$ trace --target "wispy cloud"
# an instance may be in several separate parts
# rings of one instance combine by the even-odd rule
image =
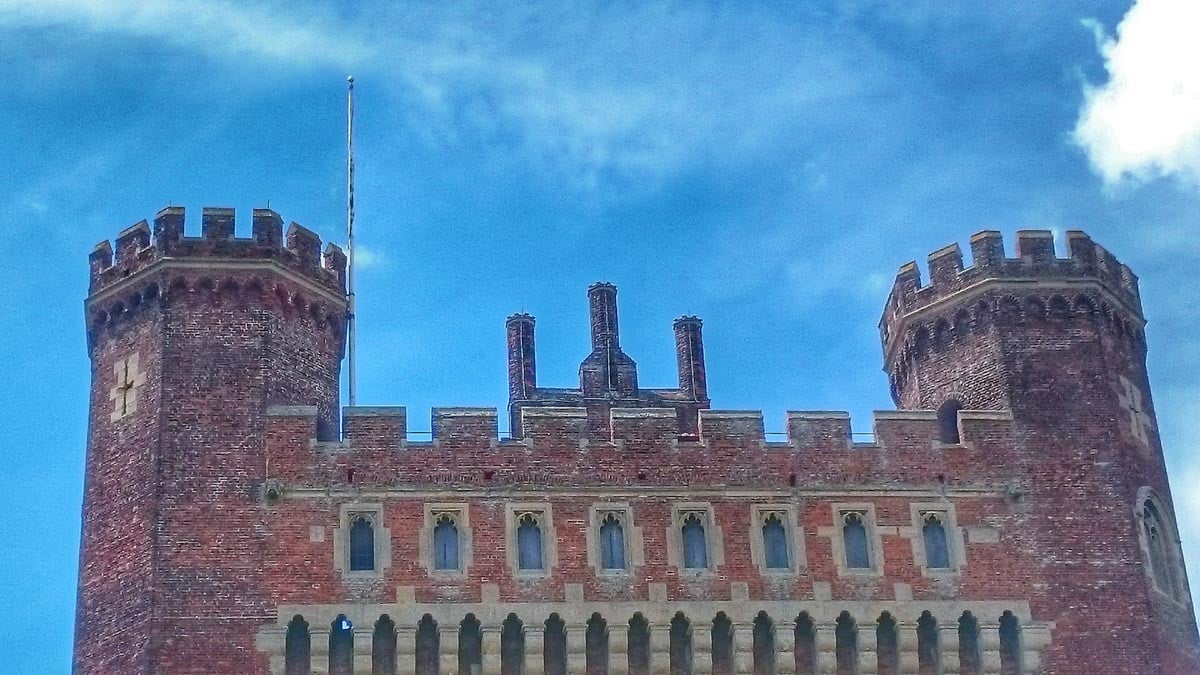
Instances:
[[[0,26],[39,28],[59,26],[84,32],[122,34],[150,37],[215,55],[235,57],[252,56],[287,64],[303,63],[348,66],[361,61],[369,50],[359,41],[338,33],[320,16],[299,17],[294,10],[286,12],[272,11],[270,6],[211,0],[41,0],[0,0]]]
[[[1192,0],[1138,0],[1121,21],[1115,37],[1107,36],[1095,20],[1084,23],[1096,32],[1099,49],[1105,58],[1109,81],[1101,86],[1085,85],[1085,99],[1073,137],[1086,151],[1095,169],[1109,185],[1127,180],[1142,181],[1158,176],[1173,176],[1200,187],[1200,69],[1200,42],[1195,35],[1195,27],[1200,24],[1200,5]]]

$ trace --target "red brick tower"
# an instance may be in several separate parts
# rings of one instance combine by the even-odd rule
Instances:
[[[253,635],[268,612],[261,577],[265,532],[261,503],[267,473],[264,430],[267,405],[315,405],[324,434],[335,435],[346,310],[344,295],[345,255],[330,243],[322,259],[318,236],[293,223],[284,244],[279,214],[256,208],[251,239],[235,238],[233,210],[204,208],[202,237],[183,237],[184,209],[173,207],[158,212],[152,232],[144,220],[118,235],[115,252],[106,240],[91,253],[91,284],[86,309],[92,377],[74,668],[79,673],[254,672],[262,669],[263,657],[255,652]]]
[[[901,268],[880,325],[893,398],[901,409],[939,409],[943,442],[958,442],[957,409],[1011,409],[1021,445],[1017,480],[1007,489],[1026,511],[1021,548],[1035,552],[1031,607],[1036,619],[1055,622],[1055,633],[1072,636],[1049,647],[1046,657],[1051,672],[1077,672],[1083,654],[1093,673],[1199,673],[1196,627],[1173,522],[1170,494],[1147,376],[1144,321],[1135,274],[1081,232],[1068,232],[1069,258],[1057,259],[1050,231],[1018,232],[1016,258],[1007,258],[999,232],[981,232],[971,239],[973,265],[965,269],[957,244],[929,255],[930,284],[922,286],[915,263]],[[1157,530],[1150,519],[1157,515],[1166,523]],[[1156,569],[1153,548],[1162,543]],[[1153,540],[1156,533],[1166,536],[1166,544]]]

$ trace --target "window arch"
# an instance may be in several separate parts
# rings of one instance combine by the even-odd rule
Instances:
[[[936,620],[929,611],[924,611],[919,618],[917,623],[918,653],[918,672],[922,675],[937,675],[941,672],[938,628]]]
[[[1150,488],[1143,488],[1139,495],[1139,515],[1143,552],[1147,560],[1149,573],[1154,587],[1160,592],[1174,600],[1184,600],[1184,584],[1180,561],[1178,540],[1173,528],[1167,519],[1167,514],[1156,494]]]
[[[684,518],[681,530],[683,549],[683,568],[688,569],[708,569],[708,560],[707,539],[704,525],[699,515],[695,513],[689,513]]]
[[[999,619],[1000,663],[1000,669],[1001,675],[1020,675],[1024,672],[1022,655],[1022,648],[1020,642],[1020,627],[1018,619],[1011,611],[1006,610]]]
[[[752,642],[753,672],[757,675],[771,675],[775,673],[776,664],[775,649],[776,651],[774,624],[765,611],[760,611],[756,616],[753,622],[752,635]]]
[[[501,632],[500,669],[501,675],[519,675],[523,672],[525,651],[524,625],[515,614],[510,613],[502,624]]]
[[[537,515],[533,513],[526,513],[521,515],[518,521],[517,535],[518,553],[518,570],[544,570],[543,553],[543,539],[542,530]]]
[[[926,558],[925,565],[931,569],[948,569],[952,567],[949,546],[946,529],[941,516],[936,513],[928,513],[923,517],[922,532],[924,548]]]
[[[375,536],[373,523],[367,515],[360,514],[353,517],[350,525],[349,542],[349,571],[371,571],[375,569]]]
[[[877,621],[876,634],[877,674],[882,675],[899,675],[899,645],[897,623],[890,613],[885,611],[879,617]]]
[[[670,622],[669,641],[669,660],[670,672],[674,675],[686,675],[693,672],[693,651],[691,623],[682,612],[677,612]]]
[[[329,640],[328,665],[330,675],[353,675],[353,656],[354,646],[353,625],[345,615],[339,614],[333,621],[330,627]]]
[[[794,632],[794,656],[796,672],[799,675],[815,675],[817,660],[815,625],[808,612],[801,612],[797,617]]]
[[[960,672],[964,675],[982,675],[982,655],[980,646],[978,621],[970,611],[964,611],[958,622],[958,644],[960,664]]]
[[[724,612],[718,612],[713,619],[711,631],[711,646],[712,672],[716,675],[728,675],[733,673],[733,630],[732,623]]]
[[[648,621],[639,611],[630,620],[628,626],[627,648],[628,660],[628,672],[632,675],[649,675],[651,658],[649,627]]]
[[[937,414],[939,437],[940,442],[946,444],[959,444],[961,441],[958,423],[958,413],[964,408],[958,400],[952,399],[945,402],[939,407]]]
[[[859,512],[853,511],[844,514],[842,526],[846,560],[846,567],[853,569],[866,569],[872,566],[866,525],[863,514]]]
[[[627,565],[626,559],[624,529],[620,518],[617,513],[608,513],[602,521],[599,530],[600,539],[601,569],[606,570],[625,570]]]
[[[765,567],[769,569],[788,569],[790,565],[790,559],[787,541],[786,529],[781,518],[778,513],[769,513],[763,523],[762,532],[764,549]]]
[[[372,675],[394,675],[396,668],[397,638],[395,624],[387,614],[383,614],[376,623],[372,639]]]
[[[458,645],[458,675],[476,675],[482,669],[482,638],[481,625],[475,615],[469,613],[464,618],[460,625]]]
[[[543,673],[554,675],[568,673],[568,656],[567,637],[565,623],[557,613],[552,613],[544,624],[543,651]]]
[[[311,641],[308,624],[301,615],[297,614],[288,624],[285,640],[285,675],[308,675],[311,671]]]
[[[448,513],[443,513],[438,516],[433,534],[434,548],[434,569],[444,571],[456,571],[460,569],[460,540],[458,526],[453,515]]]
[[[599,613],[593,613],[586,624],[585,645],[585,675],[607,675],[609,669],[608,662],[608,655],[609,651],[607,623]]]
[[[835,662],[837,675],[856,675],[859,671],[858,644],[858,632],[856,622],[847,611],[842,611],[836,620],[835,631]]]
[[[425,614],[417,624],[415,647],[415,670],[418,675],[438,675],[439,667],[440,638],[437,623],[430,614]]]

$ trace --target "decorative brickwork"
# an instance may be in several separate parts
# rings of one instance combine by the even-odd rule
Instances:
[[[914,264],[902,267],[880,323],[886,373],[899,409],[875,414],[872,442],[854,442],[845,412],[788,412],[786,437],[768,438],[759,412],[711,410],[700,319],[685,316],[674,322],[678,387],[646,389],[620,343],[616,287],[601,283],[588,288],[592,340],[575,388],[549,388],[537,383],[533,316],[518,314],[507,319],[510,436],[498,436],[496,409],[438,408],[432,412],[433,439],[410,440],[402,407],[337,409],[345,323],[345,256],[296,224],[284,235],[278,214],[256,209],[252,238],[235,239],[231,209],[204,209],[202,237],[183,237],[183,209],[169,208],[93,250],[87,316],[93,374],[75,659],[78,673],[710,673],[916,673],[1198,673],[1198,643],[1145,368],[1145,340],[1136,277],[1083,233],[1069,233],[1070,258],[1056,259],[1048,233],[1022,232],[1012,260],[995,232],[972,238],[973,265],[965,268],[956,245],[930,256],[931,282],[923,287]]]

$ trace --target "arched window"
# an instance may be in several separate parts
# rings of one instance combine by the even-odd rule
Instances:
[[[1018,620],[1012,612],[1005,610],[999,621],[1000,655],[1000,669],[1001,675],[1022,675],[1024,671],[1020,638],[1020,626]]]
[[[732,623],[724,612],[718,612],[712,623],[711,636],[712,671],[716,675],[730,675],[733,671],[733,638]]]
[[[836,620],[835,633],[835,662],[837,675],[857,675],[859,671],[858,662],[857,624],[847,611],[842,611]]]
[[[817,662],[816,643],[816,631],[814,623],[807,612],[803,612],[798,615],[794,631],[795,649],[794,656],[797,675],[815,675]]]
[[[650,675],[650,639],[648,622],[640,612],[634,615],[629,622],[628,633],[628,674],[633,675]]]
[[[543,570],[543,543],[542,530],[538,522],[537,515],[532,513],[526,513],[519,518],[517,532],[518,554],[518,569],[523,570]]]
[[[962,409],[962,405],[959,401],[951,399],[942,404],[937,412],[939,439],[942,444],[957,444],[961,442],[958,423],[958,413]]]
[[[779,514],[771,513],[766,518],[762,526],[763,544],[766,569],[788,569],[790,565],[786,531]]]
[[[682,527],[683,561],[685,569],[706,569],[708,565],[708,555],[705,528],[699,516],[694,513],[686,515]]]
[[[350,563],[349,567],[351,571],[369,571],[375,569],[375,551],[373,526],[369,518],[363,515],[357,515],[351,523],[349,537],[349,555]]]
[[[693,648],[692,643],[692,633],[690,623],[682,612],[677,612],[670,622],[669,647],[669,659],[670,671],[672,675],[691,675],[693,666],[692,661]]]
[[[567,675],[567,638],[564,622],[557,613],[552,613],[544,625],[543,652],[543,672],[547,675]]]
[[[501,633],[501,651],[500,655],[501,665],[501,675],[519,675],[523,672],[525,645],[523,624],[515,614],[510,613],[502,624]]]
[[[850,512],[843,515],[843,539],[845,548],[846,566],[852,569],[866,569],[872,567],[866,528],[863,514],[858,512]]]
[[[1153,582],[1155,587],[1164,594],[1174,599],[1180,599],[1182,595],[1182,587],[1176,553],[1177,545],[1172,531],[1168,526],[1154,499],[1148,498],[1142,501],[1142,524]]]
[[[764,612],[760,610],[753,623],[752,638],[753,672],[757,675],[774,675],[776,666],[774,625],[769,616]]]
[[[389,616],[384,613],[376,623],[372,639],[372,675],[394,675],[396,670],[396,626]]]
[[[899,655],[897,625],[893,617],[887,612],[883,612],[877,622],[876,634],[877,670],[878,675],[899,675]]]
[[[458,675],[478,675],[482,669],[482,641],[481,626],[474,614],[467,614],[460,626],[458,645]]]
[[[330,675],[353,675],[353,625],[344,615],[338,615],[331,624],[329,638],[328,666]]]
[[[308,624],[301,615],[295,615],[288,624],[285,640],[285,675],[308,675],[311,671],[311,641]]]
[[[593,613],[587,623],[585,638],[585,667],[586,675],[607,675],[609,670],[608,659],[608,631],[606,622],[599,613]]]
[[[926,567],[933,569],[949,569],[951,565],[946,530],[939,514],[931,513],[925,515],[922,528],[923,538],[926,560]]]
[[[440,638],[438,632],[437,623],[430,614],[425,614],[418,623],[416,633],[415,656],[416,671],[417,675],[438,675],[440,662]]]
[[[958,641],[960,665],[960,672],[964,675],[982,675],[982,655],[980,650],[978,621],[970,611],[964,611],[958,622]]]
[[[924,611],[919,618],[917,625],[918,649],[918,671],[920,675],[937,675],[941,674],[940,663],[940,655],[937,622],[929,611]]]
[[[599,530],[601,561],[601,569],[610,570],[620,570],[626,568],[625,545],[623,527],[617,515],[609,512],[604,518],[600,526]]]
[[[450,514],[441,514],[438,518],[433,532],[434,548],[434,569],[439,570],[460,570],[459,555],[460,551],[459,536],[459,531],[454,519]]]

